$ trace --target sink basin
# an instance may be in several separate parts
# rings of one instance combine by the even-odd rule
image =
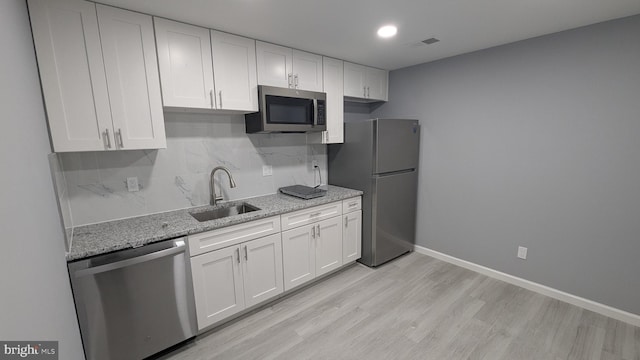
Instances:
[[[202,212],[194,213],[190,213],[190,215],[200,222],[208,221],[227,217],[246,213],[256,211],[260,209],[245,203],[233,205],[228,205],[210,210]]]

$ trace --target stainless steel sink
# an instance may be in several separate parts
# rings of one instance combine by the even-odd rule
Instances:
[[[240,203],[242,204],[228,205],[224,206],[210,210],[194,213],[190,213],[190,215],[200,222],[208,221],[227,217],[246,213],[256,211],[261,209],[250,205],[246,203]]]

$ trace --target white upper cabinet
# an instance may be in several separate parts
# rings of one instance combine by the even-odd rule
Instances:
[[[255,40],[155,17],[155,24],[163,102],[164,107],[243,111],[253,112],[258,110]]]
[[[347,62],[344,62],[344,96],[359,98],[366,98],[366,67],[364,66]]]
[[[29,10],[53,146],[55,152],[165,148],[166,143],[156,64],[155,46],[151,17],[141,14],[100,5],[97,10],[95,3],[78,0],[29,0]]]
[[[367,90],[367,99],[375,100],[388,101],[388,72],[384,70],[368,67],[366,72]]]
[[[112,133],[107,138],[104,133],[105,129],[112,129],[111,115],[95,5],[94,3],[76,0],[57,1],[47,0],[28,0],[29,10],[40,75],[54,151],[58,152],[77,151],[106,150],[109,141],[113,145]]]
[[[255,40],[217,31],[211,31],[211,39],[215,80],[216,101],[218,109],[247,111],[258,111],[257,86],[256,61],[256,45]]]
[[[344,62],[344,96],[348,97],[361,99],[365,101],[388,101],[388,73],[387,71],[351,63]]]
[[[113,125],[116,138],[117,147],[121,149],[139,149],[166,148],[166,141],[163,112],[152,19],[151,16],[97,4],[97,12],[102,44],[104,62],[106,73]]]
[[[293,58],[292,49],[285,47],[267,43],[256,41],[257,61],[257,70],[258,84],[288,88],[291,87],[293,78],[292,67]]]
[[[323,56],[297,50],[293,49],[293,87],[297,89],[322,92],[323,90]]]
[[[262,85],[290,88],[312,91],[323,91],[322,66],[322,56],[268,43],[258,41],[256,42],[258,77],[258,83]]]
[[[344,140],[344,129],[343,125],[344,119],[344,103],[343,98],[344,94],[343,85],[343,61],[325,57],[323,59],[323,84],[327,99],[327,107],[326,111],[327,117],[327,129],[323,134],[322,143],[342,143]]]
[[[210,109],[215,109],[213,68],[210,35],[210,30],[195,26],[159,18],[154,18],[158,58],[162,88],[162,94],[163,106],[168,107]]]

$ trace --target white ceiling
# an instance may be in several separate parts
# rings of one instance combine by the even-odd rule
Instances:
[[[640,0],[395,0],[144,0],[97,0],[103,3],[216,29],[367,65],[391,70],[555,32],[640,13]],[[379,39],[376,34],[377,28],[385,24],[396,24],[399,34],[393,39]],[[427,46],[419,42],[430,37],[437,37],[441,42]]]

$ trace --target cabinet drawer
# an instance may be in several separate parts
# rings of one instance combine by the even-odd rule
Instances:
[[[342,202],[331,203],[293,212],[287,214],[281,215],[282,229],[286,230],[305,225],[319,221],[328,218],[340,215],[342,214]]]
[[[348,199],[342,201],[342,210],[343,214],[345,214],[352,211],[360,210],[361,208],[361,197],[357,197]]]
[[[272,217],[231,226],[202,233],[188,236],[189,249],[191,257],[193,256],[230,246],[261,237],[273,234],[280,232],[281,227],[279,215]]]

